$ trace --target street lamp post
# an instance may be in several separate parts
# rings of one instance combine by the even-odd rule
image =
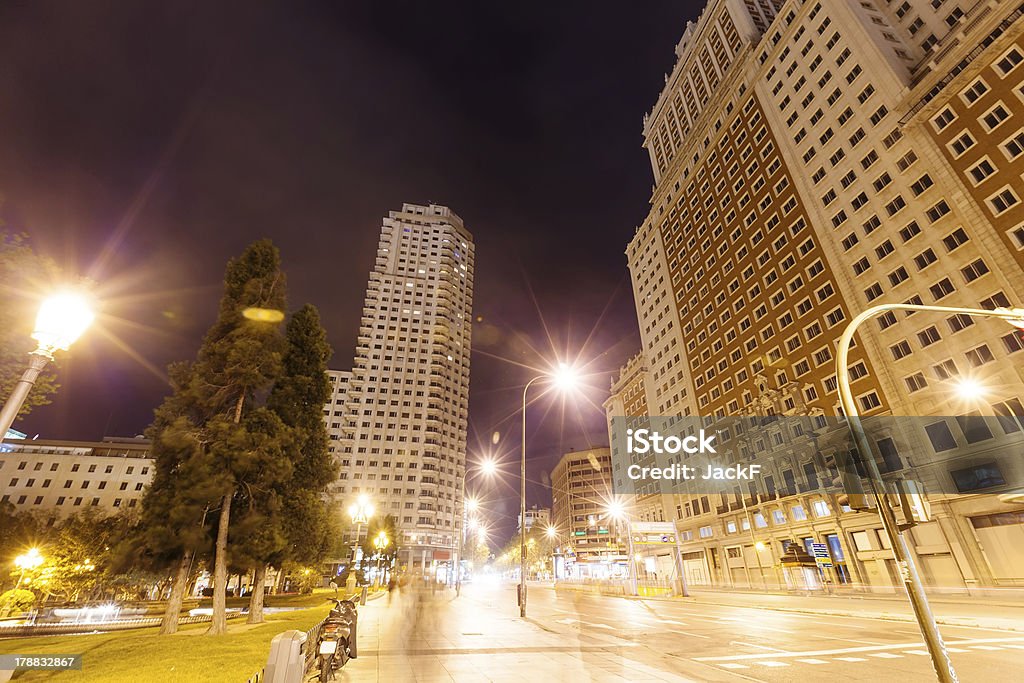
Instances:
[[[465,519],[467,510],[474,511],[478,503],[475,499],[467,500],[465,496],[466,481],[469,471],[467,466],[461,479],[461,486],[463,505],[462,527],[459,536],[460,542],[456,541],[455,527],[456,505],[452,505],[452,564],[455,575],[455,587],[458,596],[460,591],[461,577],[461,571],[458,566],[462,558],[465,533]],[[494,475],[497,471],[497,464],[493,458],[486,457],[479,462],[478,467],[480,473],[489,477]]]
[[[52,359],[54,352],[61,350],[66,351],[84,332],[94,320],[94,314],[85,297],[78,293],[69,291],[59,293],[45,300],[40,307],[32,336],[38,343],[37,348],[30,353],[29,366],[15,386],[0,413],[0,443],[4,439],[41,372]]]
[[[854,318],[845,329],[839,340],[836,359],[837,377],[841,404],[862,463],[866,469],[871,490],[877,505],[883,528],[889,540],[898,569],[927,648],[938,680],[944,683],[956,683],[958,679],[929,606],[919,574],[884,488],[884,484],[876,464],[853,397],[848,369],[848,356],[853,337],[858,327],[866,320],[885,312],[895,310],[951,313],[976,317],[1000,318],[1024,330],[1024,308],[1011,309],[1001,308],[993,310],[907,304],[882,304],[868,309]]]
[[[620,501],[614,500],[608,506],[607,514],[610,518],[624,523],[627,537],[627,550],[628,560],[627,564],[630,593],[629,594],[634,596],[638,595],[638,581],[636,569],[636,556],[633,543],[631,524],[628,512]]]
[[[527,448],[526,437],[527,393],[531,385],[537,382],[546,381],[553,383],[561,390],[570,390],[576,384],[576,374],[574,369],[564,363],[552,374],[546,374],[537,376],[528,381],[524,387],[522,398],[521,482],[520,491],[521,495],[520,516],[520,572],[519,595],[520,617],[525,618],[527,614],[527,590],[526,577],[527,573],[526,548],[527,543],[526,536],[526,452]]]
[[[35,569],[43,563],[44,559],[38,549],[33,547],[26,553],[15,558],[15,566],[20,569],[19,579],[17,588],[23,583],[26,571],[30,571]]]
[[[353,523],[357,526],[356,534],[353,546],[352,562],[350,572],[350,578],[349,582],[354,585],[356,577],[355,571],[355,567],[361,531],[361,526],[368,523],[369,518],[373,517],[374,509],[366,495],[361,495],[354,504],[349,507],[348,511]]]
[[[552,579],[553,583],[557,583],[557,558],[559,554],[559,541],[557,528],[553,525],[549,525],[546,530],[546,537],[553,543],[552,548]]]
[[[377,573],[376,582],[379,587],[381,584],[381,563],[383,551],[386,549],[390,542],[385,531],[381,530],[374,541],[374,546],[377,551]]]

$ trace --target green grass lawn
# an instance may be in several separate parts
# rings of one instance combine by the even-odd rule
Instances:
[[[325,592],[311,596],[300,596],[316,606],[283,613],[267,615],[265,624],[247,627],[242,619],[229,620],[229,635],[217,637],[203,636],[207,624],[185,626],[174,636],[159,636],[155,628],[77,636],[53,636],[0,640],[0,654],[83,654],[83,667],[81,671],[53,672],[18,672],[15,681],[55,681],[72,683],[129,682],[133,683],[178,682],[242,683],[265,664],[271,639],[280,632],[291,629],[307,630],[324,618],[329,610]]]

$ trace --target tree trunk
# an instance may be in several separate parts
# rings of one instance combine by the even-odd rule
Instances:
[[[181,560],[176,575],[172,578],[171,591],[159,631],[160,635],[174,634],[177,630],[179,617],[188,580],[188,572],[191,561],[191,553],[185,553]]]
[[[247,623],[252,624],[264,623],[263,609],[264,605],[264,584],[266,579],[267,569],[267,565],[261,565],[254,570],[253,577],[253,583],[251,587],[251,593]]]
[[[230,510],[234,491],[233,487],[222,499],[215,550],[213,590],[213,610],[211,624],[206,635],[223,635],[227,632],[226,617],[227,560],[227,546],[230,517]]]

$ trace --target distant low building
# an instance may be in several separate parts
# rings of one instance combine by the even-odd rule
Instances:
[[[536,524],[542,527],[546,527],[550,524],[551,516],[551,512],[550,508],[540,508],[535,505],[526,510],[526,519],[525,526],[528,533]],[[522,515],[517,515],[517,531],[521,529],[523,525],[523,519]]]
[[[100,442],[45,440],[6,440],[0,456],[0,502],[10,502],[19,511],[36,511],[56,517],[62,517],[80,512],[86,508],[98,508],[105,514],[112,514],[123,508],[137,508],[145,488],[153,477],[154,464],[150,451],[151,441],[141,438],[123,438],[109,437]]]
[[[609,517],[608,504],[613,498],[610,450],[607,446],[580,451],[571,451],[563,456],[552,472],[552,518],[564,559],[564,567],[558,575],[573,578],[605,578],[623,574],[626,560],[625,539],[620,537],[614,520]]]

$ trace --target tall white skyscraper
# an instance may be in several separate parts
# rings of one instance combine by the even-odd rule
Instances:
[[[403,204],[401,211],[392,211],[383,221],[375,265],[369,277],[352,371],[330,373],[334,390],[325,411],[332,452],[342,466],[332,493],[343,508],[364,494],[374,506],[376,516],[394,515],[401,533],[399,563],[414,571],[448,563],[460,528],[466,457],[474,261],[474,244],[460,217],[446,206]]]

